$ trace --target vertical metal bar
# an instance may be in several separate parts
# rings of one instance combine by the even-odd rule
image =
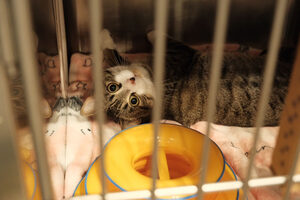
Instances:
[[[215,112],[217,91],[220,75],[222,64],[224,44],[226,38],[228,18],[230,5],[230,0],[219,0],[217,6],[216,16],[214,37],[213,42],[213,49],[212,68],[210,76],[209,89],[208,99],[207,118],[207,126],[206,130],[207,136],[205,137],[202,154],[203,159],[202,159],[200,172],[201,171],[199,183],[198,188],[198,195],[197,199],[202,199],[203,191],[202,187],[205,181],[206,175],[209,151],[210,142],[209,144],[209,137],[211,125],[213,121]]]
[[[0,167],[0,186],[0,199],[26,199],[24,183],[22,180],[22,175],[20,168],[20,159],[17,152],[18,148],[16,140],[16,124],[14,120],[12,106],[9,97],[10,97],[8,80],[4,68],[4,64],[2,56],[1,57],[2,52],[0,52],[0,114],[0,160],[2,160]],[[0,51],[3,49],[0,42]],[[1,0],[1,6],[4,0]],[[3,28],[1,23],[0,28]]]
[[[153,112],[153,116],[152,120],[154,124],[153,143],[152,165],[151,172],[152,176],[152,180],[151,199],[154,200],[156,199],[155,193],[156,185],[156,181],[158,176],[157,167],[158,140],[160,126],[160,122],[162,106],[163,89],[162,85],[164,74],[165,62],[166,40],[165,34],[167,33],[168,0],[156,0],[155,5],[155,31],[154,36],[155,40],[154,49],[154,78],[155,98],[155,102]]]
[[[15,64],[16,62],[16,57],[14,53],[15,52],[14,50],[12,28],[11,19],[9,13],[9,8],[7,4],[6,0],[1,0],[0,3],[0,13],[1,27],[0,32],[2,43],[2,48],[6,50],[2,52],[3,54],[3,58],[5,62],[9,67],[8,69],[8,73],[12,76],[16,76],[17,72],[17,69]]]
[[[248,168],[246,177],[244,181],[243,189],[245,194],[247,194],[249,187],[248,182],[251,176],[251,171],[254,160],[256,148],[259,137],[260,127],[263,125],[266,105],[267,105],[272,87],[276,65],[281,39],[282,33],[282,28],[283,28],[287,5],[288,0],[277,0],[276,8],[271,32],[271,36],[269,44],[269,51],[267,57],[264,74],[262,92],[259,100],[257,116],[255,126],[256,127],[254,139],[253,146],[251,150]],[[243,196],[245,200],[247,195]]]
[[[32,132],[35,150],[37,158],[38,170],[39,174],[39,178],[42,194],[43,199],[53,199],[53,195],[51,183],[50,174],[48,168],[47,156],[45,146],[42,115],[41,108],[41,96],[40,83],[38,79],[37,62],[34,52],[33,39],[32,31],[33,31],[31,22],[30,9],[28,0],[13,0],[12,3],[13,7],[14,21],[16,28],[16,32],[21,65],[22,72],[24,80],[25,92],[26,101],[29,109],[28,112],[30,127]]]
[[[104,101],[103,75],[102,63],[103,59],[102,44],[102,39],[100,36],[100,32],[102,29],[103,18],[102,1],[96,0],[89,0],[90,20],[90,26],[91,34],[90,32],[93,61],[93,78],[95,91],[96,107],[96,111],[97,121],[99,129],[100,147],[102,154],[100,161],[100,166],[101,174],[100,178],[102,187],[102,199],[105,200],[106,188],[104,172],[104,159],[105,161],[103,149],[104,144],[103,135],[103,124],[105,120],[104,107],[103,103]]]
[[[64,13],[63,6],[63,1],[59,0],[53,0],[52,2],[53,4],[55,19],[56,26],[57,44],[59,56],[60,68],[61,87],[62,93],[62,95],[65,99],[67,97],[68,79],[68,71],[67,50],[66,38],[65,27]]]
[[[9,98],[10,96],[9,90],[8,73],[12,78],[17,74],[15,63],[16,59],[14,54],[12,32],[12,27],[8,4],[6,0],[0,0],[0,95],[0,160],[4,161],[0,166],[1,187],[0,188],[0,199],[26,199],[24,183],[22,180],[22,174],[20,170],[20,159],[18,153],[18,146],[16,134],[16,126],[14,114],[12,109],[12,105]]]

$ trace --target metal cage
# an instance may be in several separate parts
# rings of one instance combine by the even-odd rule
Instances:
[[[21,70],[24,89],[28,109],[27,114],[34,143],[38,166],[39,180],[42,195],[42,199],[53,199],[50,176],[43,136],[43,123],[41,109],[38,105],[41,98],[41,90],[36,64],[33,29],[39,37],[38,51],[59,55],[61,70],[60,74],[62,93],[65,97],[68,77],[68,60],[71,54],[76,52],[89,53],[101,56],[94,56],[94,73],[95,94],[97,101],[97,122],[101,128],[105,117],[101,111],[103,99],[102,94],[102,57],[99,44],[101,40],[99,32],[103,27],[109,29],[116,38],[116,42],[124,45],[119,51],[128,52],[150,52],[150,47],[145,41],[144,35],[145,31],[154,28],[156,32],[156,41],[154,47],[154,80],[157,99],[153,113],[153,122],[155,127],[154,138],[159,135],[159,125],[163,91],[161,89],[165,63],[164,57],[166,48],[164,34],[168,33],[190,44],[213,43],[213,57],[208,99],[208,122],[207,133],[209,134],[215,111],[216,97],[221,68],[224,46],[225,42],[240,43],[263,49],[269,49],[265,66],[264,81],[257,114],[254,146],[256,146],[259,136],[260,128],[263,123],[266,104],[271,91],[274,71],[280,46],[296,48],[299,35],[300,6],[299,1],[292,0],[262,1],[220,0],[216,1],[196,0],[130,0],[126,1],[116,0],[112,1],[106,0],[68,0],[64,1],[56,0],[41,1],[17,0],[0,0],[0,28],[1,32],[0,49],[0,80],[1,84],[0,113],[0,131],[1,163],[0,168],[1,180],[0,195],[2,199],[26,199],[24,181],[24,177],[21,172],[17,144],[16,123],[9,96],[9,77],[13,77],[17,70]],[[287,185],[283,199],[288,200],[291,186],[296,183],[300,183],[300,174],[294,174],[299,157],[300,145],[299,141],[290,172],[286,175],[263,178],[251,179],[251,168],[254,162],[253,149],[251,155],[246,179],[242,181],[236,181],[205,184],[204,176],[199,180],[199,184],[174,188],[157,189],[156,180],[157,176],[157,140],[154,140],[154,146],[152,169],[153,184],[151,190],[111,193],[107,193],[105,184],[101,185],[103,193],[97,197],[101,199],[156,199],[160,196],[176,194],[197,194],[197,199],[202,199],[204,193],[228,190],[242,189],[246,195],[249,188],[279,185]],[[208,154],[204,154],[201,167],[204,175],[207,169]],[[209,144],[207,136],[203,148],[206,152]],[[100,143],[103,150],[103,140],[100,133]],[[103,172],[100,180],[105,183],[104,178]],[[102,171],[104,164],[101,158]]]

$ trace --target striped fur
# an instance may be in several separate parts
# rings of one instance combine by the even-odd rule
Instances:
[[[163,117],[166,119],[176,120],[184,125],[189,126],[198,121],[206,120],[208,88],[212,55],[208,52],[199,52],[178,41],[168,38],[167,43],[165,78],[164,85],[165,94],[163,99],[164,105]],[[225,52],[222,65],[221,77],[217,95],[217,101],[215,117],[214,123],[225,125],[248,127],[254,126],[263,79],[263,75],[265,60],[265,56],[257,55],[251,55],[246,52]],[[265,126],[273,126],[278,124],[288,86],[291,66],[278,61],[277,69],[270,100],[266,109],[265,118]]]

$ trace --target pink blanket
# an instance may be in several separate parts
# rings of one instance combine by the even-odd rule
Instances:
[[[249,158],[248,156],[253,146],[252,142],[254,135],[255,128],[247,128],[227,126],[212,124],[210,133],[209,137],[219,146],[223,153],[227,162],[233,169],[239,178],[239,179],[243,180],[246,176],[248,163],[249,163]],[[260,131],[260,137],[256,149],[256,153],[254,162],[254,166],[252,168],[252,178],[265,177],[272,176],[272,173],[270,169],[271,161],[273,150],[276,144],[276,140],[278,133],[279,127],[263,127]],[[265,200],[272,200],[281,199],[280,192],[278,187],[262,187],[260,188],[254,188],[250,190],[250,193],[248,193],[248,199]],[[207,122],[201,121],[191,126],[190,128],[194,129],[206,135],[206,130]],[[178,124],[177,122],[166,120],[164,120],[161,122],[174,123]]]
[[[249,160],[248,156],[252,147],[252,141],[254,134],[254,128],[247,128],[223,126],[213,124],[210,133],[210,137],[221,149],[228,163],[234,170],[240,179],[243,180],[246,176]],[[92,61],[90,56],[77,53],[72,55],[70,67],[70,85],[69,92],[73,93],[76,96],[80,96],[81,101],[85,101],[87,97],[91,95],[92,87],[92,74],[91,67]],[[256,152],[254,165],[252,169],[252,178],[272,176],[272,173],[270,169],[272,155],[279,129],[279,127],[263,127],[260,131],[260,136],[258,144],[256,148]],[[49,104],[53,106],[54,100],[59,96],[60,90],[57,86],[59,71],[51,67],[53,63],[57,64],[56,57],[51,59],[46,56],[48,58],[43,58],[48,68],[48,75],[43,77],[45,85],[44,86],[45,96],[48,100]],[[281,199],[280,191],[278,187],[268,187],[252,188],[248,196],[249,200],[255,199],[260,200],[272,200]],[[190,127],[202,133],[206,134],[206,122],[200,121]],[[128,55],[128,58],[135,60],[142,57],[134,55]],[[109,134],[111,135],[104,136],[106,141],[114,134]],[[96,126],[93,126],[94,132],[98,132]],[[174,123],[178,123],[164,120],[163,122]],[[116,129],[115,124],[111,124],[115,131]],[[144,57],[143,55],[142,60],[149,59]]]
[[[249,160],[248,155],[252,147],[252,143],[254,128],[247,128],[223,126],[214,124],[211,129],[210,138],[216,142],[221,149],[227,161],[237,174],[239,178],[243,180],[246,176],[246,170]],[[270,169],[272,153],[275,146],[279,128],[277,127],[267,127],[261,129],[260,136],[261,134],[256,151],[255,162],[252,171],[252,178],[271,176],[272,174]],[[72,56],[71,60],[70,79],[71,83],[74,81],[80,81],[85,82],[88,87],[91,82],[91,68],[88,68],[87,66],[91,58],[90,56],[76,53]],[[268,188],[256,188],[251,189],[251,193],[248,194],[248,199],[267,200],[273,200],[280,199],[279,191],[277,187],[270,187]],[[128,55],[125,56],[130,60],[135,60],[144,61],[149,59],[149,55],[136,54]],[[199,122],[189,127],[205,134],[206,130],[206,122]],[[239,47],[233,45],[232,48],[228,48],[233,51]],[[178,122],[164,121],[165,122],[177,123]],[[112,135],[104,137],[107,139]],[[208,47],[204,49],[210,48]]]

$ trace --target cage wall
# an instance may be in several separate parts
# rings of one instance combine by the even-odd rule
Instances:
[[[1,167],[1,199],[59,199],[63,198],[84,199],[92,198],[101,199],[177,199],[252,199],[276,198],[281,199],[300,199],[299,157],[300,141],[298,120],[300,91],[297,86],[299,82],[300,53],[299,40],[299,1],[287,0],[246,2],[237,0],[211,1],[180,0],[140,1],[136,0],[122,1],[118,0],[112,1],[56,0],[50,1],[11,1],[1,0],[1,38],[0,42],[1,80],[1,114],[0,118],[1,136],[1,158],[4,162]],[[210,149],[214,144],[211,139],[215,141],[225,156],[232,176],[231,179],[210,183],[202,176],[193,184],[181,184],[174,187],[161,187],[160,183],[163,173],[162,162],[170,162],[170,155],[161,150],[159,139],[152,140],[150,151],[149,169],[151,184],[136,191],[126,191],[122,188],[112,189],[112,183],[106,180],[109,176],[105,170],[106,163],[104,146],[109,140],[106,135],[107,126],[116,134],[125,128],[117,124],[107,124],[107,113],[103,112],[105,108],[105,96],[101,95],[106,91],[108,86],[103,84],[105,71],[109,65],[104,48],[106,44],[127,59],[118,64],[125,65],[129,62],[141,62],[153,68],[153,88],[156,99],[150,121],[153,125],[153,138],[163,138],[161,124],[164,96],[164,74],[169,61],[165,58],[168,47],[166,34],[202,52],[211,52],[211,67],[209,71],[206,116],[207,125],[191,126],[196,130],[206,134],[200,147],[199,170],[204,175],[210,171]],[[230,127],[233,129],[222,129],[222,133],[233,132],[238,134],[229,135],[236,138],[226,141],[233,150],[228,151],[215,140],[225,135],[215,136],[218,125],[214,124],[217,102],[218,89],[223,74],[222,61],[227,52],[247,54],[255,56],[265,56],[260,97],[257,106],[256,118],[252,128]],[[280,60],[286,62],[292,69],[289,88],[279,126],[273,127],[263,127],[266,110],[275,78],[276,64]],[[242,167],[228,154],[241,150],[246,164]],[[249,141],[251,148],[244,148],[236,141],[247,134],[251,135]],[[264,166],[257,168],[258,159],[269,161],[267,174],[258,173]],[[152,30],[156,30],[153,34],[156,39],[152,46],[147,39],[147,33]],[[87,185],[89,172],[95,170],[94,181],[91,187]],[[104,29],[108,30],[115,44],[106,43]],[[86,116],[85,105],[94,105],[93,115]],[[257,156],[261,151],[266,152],[267,157]],[[264,138],[266,133],[272,134],[272,137]],[[175,159],[178,165],[184,161]],[[91,97],[96,100],[89,104]],[[94,161],[101,154],[101,159]]]

